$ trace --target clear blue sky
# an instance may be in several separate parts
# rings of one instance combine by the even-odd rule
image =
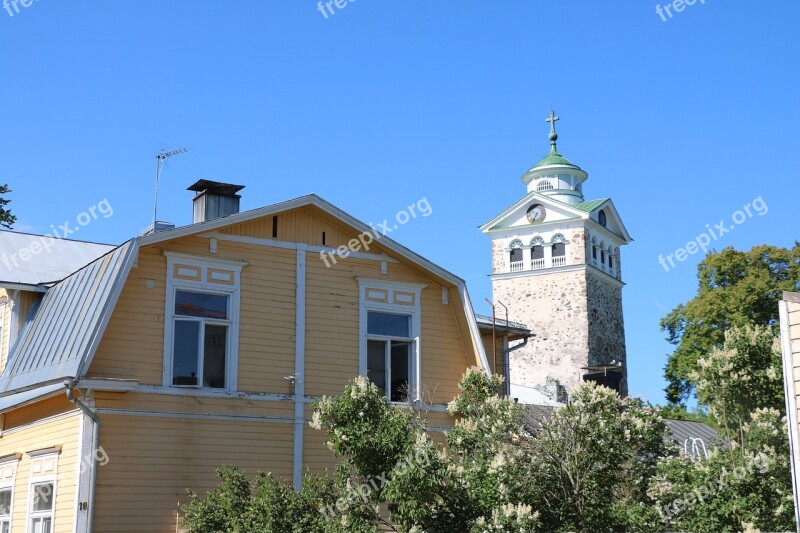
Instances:
[[[612,197],[635,241],[623,251],[624,298],[631,392],[662,403],[662,369],[670,349],[659,329],[659,318],[695,294],[697,253],[667,273],[656,261],[761,195],[769,213],[749,219],[719,240],[716,247],[748,248],[761,242],[789,247],[797,237],[800,67],[800,3],[792,1],[699,0],[664,23],[651,2],[358,0],[324,19],[313,0],[112,2],[38,0],[11,16],[0,9],[0,71],[4,85],[0,126],[0,183],[9,182],[19,230],[45,233],[106,198],[115,212],[84,227],[75,237],[117,244],[140,232],[151,218],[154,156],[162,148],[188,147],[192,153],[170,161],[163,174],[159,217],[182,225],[191,222],[191,194],[184,189],[198,178],[244,183],[244,210],[314,192],[365,221],[380,221],[425,196],[434,214],[405,224],[391,236],[467,280],[477,311],[487,313],[483,298],[491,295],[489,240],[476,229],[526,192],[519,176],[548,151],[546,115],[552,105],[559,112],[560,151],[591,174],[584,190],[587,198]]]

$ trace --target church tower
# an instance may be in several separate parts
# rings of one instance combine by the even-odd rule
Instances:
[[[555,111],[550,113],[550,152],[521,178],[528,190],[525,196],[480,228],[492,239],[492,278],[494,302],[508,306],[509,319],[526,324],[535,335],[525,346],[510,353],[510,380],[512,392],[516,388],[543,388],[556,380],[570,392],[583,380],[597,380],[627,395],[627,372],[622,300],[621,248],[632,240],[611,200],[607,198],[585,201],[583,191],[588,173],[558,153]]]

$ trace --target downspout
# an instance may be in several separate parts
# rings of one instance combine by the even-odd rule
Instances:
[[[504,351],[505,381],[506,397],[510,397],[510,353],[527,345],[529,338],[533,335],[527,335],[523,337],[523,342],[516,345],[508,348]]]
[[[88,512],[86,533],[93,533],[94,510],[95,500],[95,491],[97,475],[97,451],[99,448],[99,440],[100,420],[96,413],[78,399],[74,392],[74,388],[77,380],[73,381],[65,381],[66,393],[68,400],[74,404],[87,416],[93,421],[93,431],[91,456],[92,456],[88,502]]]

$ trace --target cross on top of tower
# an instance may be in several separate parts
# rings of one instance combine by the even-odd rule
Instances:
[[[555,132],[555,122],[559,121],[560,117],[556,116],[555,111],[551,108],[550,117],[546,119],[546,122],[549,122],[551,125],[551,132]]]
[[[557,139],[558,139],[558,135],[556,131],[556,122],[560,120],[560,117],[556,116],[555,111],[551,108],[550,116],[545,121],[551,124],[551,129],[549,138],[553,147],[555,147]]]

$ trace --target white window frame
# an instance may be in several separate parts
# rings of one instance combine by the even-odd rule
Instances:
[[[26,511],[26,526],[25,531],[28,533],[33,533],[32,521],[37,518],[51,518],[51,532],[55,531],[56,525],[55,520],[57,496],[57,467],[52,473],[45,475],[35,475],[31,471],[28,486],[28,501]],[[47,512],[33,512],[33,491],[35,486],[52,482],[53,490],[50,496],[52,503],[51,509]],[[58,459],[58,453],[55,453],[46,455],[36,456],[35,459],[40,460],[52,459],[57,466]]]
[[[369,339],[389,341],[394,340],[411,340],[412,344],[409,379],[408,402],[391,402],[391,383],[387,381],[386,394],[387,402],[403,405],[421,401],[421,371],[422,367],[421,354],[421,292],[427,285],[418,283],[397,282],[359,278],[359,305],[360,309],[359,318],[359,374],[367,378],[367,348]],[[391,314],[410,316],[410,336],[406,338],[392,337],[376,335],[368,335],[367,328],[368,311],[374,311]],[[405,305],[393,303],[394,299],[394,291],[415,294],[415,300],[414,305]],[[371,289],[386,292],[388,301],[385,303],[370,301],[367,296]],[[391,377],[391,367],[387,348],[387,377]]]
[[[164,360],[162,386],[171,388],[204,389],[202,390],[236,392],[238,385],[238,360],[241,269],[246,266],[244,262],[194,256],[169,252],[165,252],[167,260],[164,349]],[[176,319],[183,320],[180,315],[174,314],[176,290],[199,293],[228,296],[228,320],[200,319],[195,320],[204,324],[223,325],[229,327],[226,341],[225,388],[210,388],[202,386],[202,362],[198,362],[198,385],[173,385],[173,376],[174,324]],[[233,273],[233,284],[227,285],[207,282],[209,269],[223,269]],[[200,271],[200,281],[180,279],[173,276],[175,265],[183,265],[195,267]],[[199,329],[202,338],[204,326]],[[189,321],[194,321],[189,317],[185,318]],[[204,346],[201,338],[200,346]]]
[[[0,476],[0,491],[11,490],[9,515],[6,517],[0,516],[0,533],[2,532],[2,525],[4,521],[8,523],[8,532],[12,531],[14,510],[15,489],[17,468],[19,463],[19,457],[15,457],[10,460],[7,456],[5,460],[0,461],[0,472],[2,472],[9,467],[13,469],[13,474],[10,479],[4,479]]]

